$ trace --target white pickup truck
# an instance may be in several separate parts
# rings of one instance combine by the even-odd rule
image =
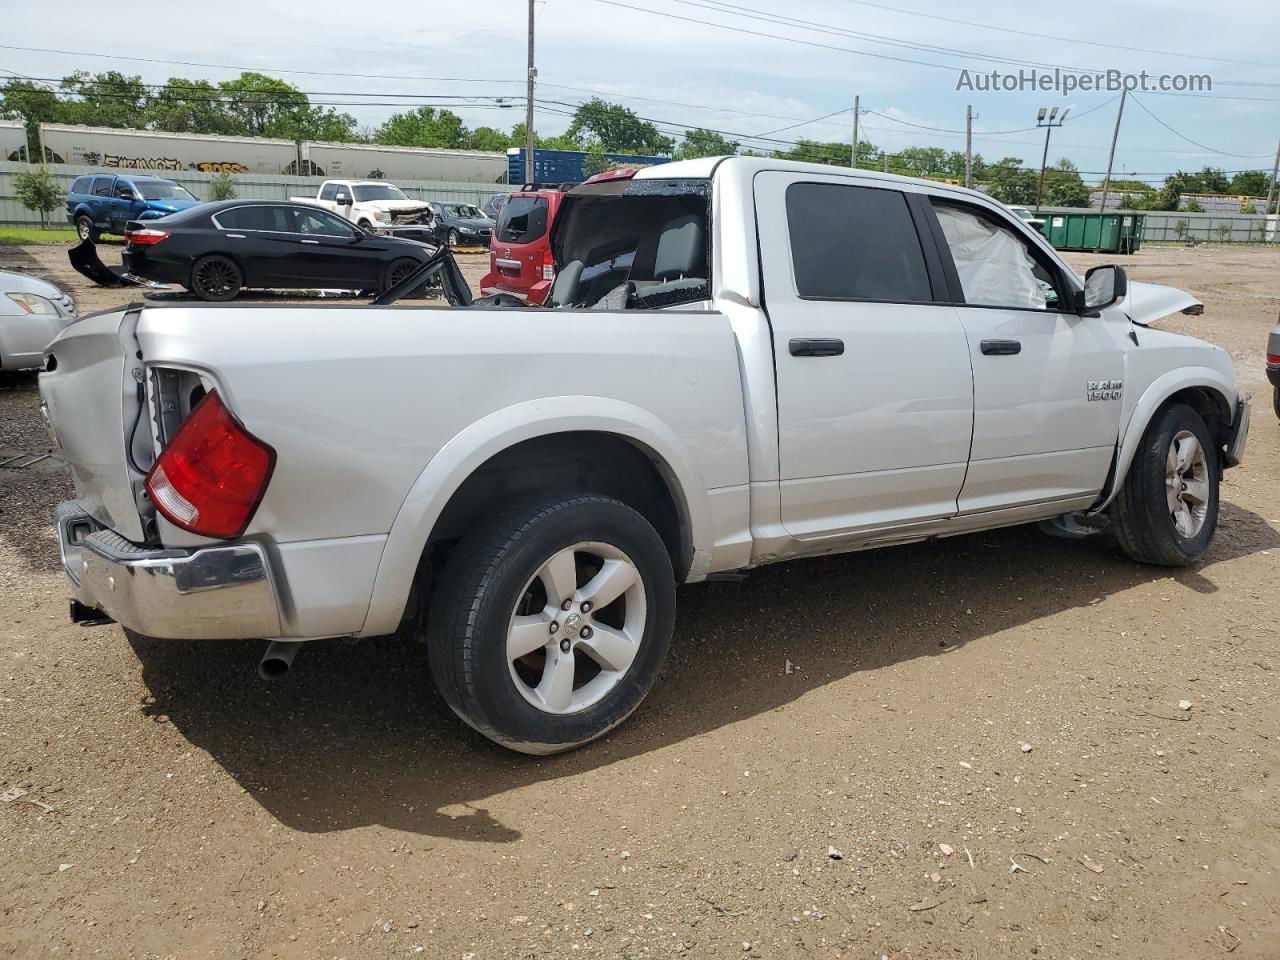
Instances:
[[[479,302],[470,309],[145,304],[83,318],[55,339],[40,387],[49,420],[74,475],[78,499],[59,508],[57,527],[77,621],[113,620],[153,637],[272,639],[263,669],[282,672],[301,640],[384,635],[403,627],[424,637],[437,687],[461,718],[495,741],[525,752],[557,752],[598,738],[634,711],[656,678],[672,633],[677,585],[796,557],[899,544],[1036,521],[1072,534],[1109,530],[1134,560],[1174,566],[1197,561],[1215,533],[1221,471],[1242,459],[1250,413],[1222,348],[1148,326],[1163,315],[1201,309],[1191,295],[1128,280],[1119,266],[1095,267],[1082,281],[1037,233],[979,192],[887,175],[751,157],[678,162],[578,188],[566,197],[550,238],[559,272],[546,309]]]
[[[405,234],[421,233],[427,238],[434,223],[434,215],[428,202],[409,199],[398,186],[382,181],[344,180],[327,180],[320,187],[315,197],[290,197],[290,201],[317,205],[341,216],[372,232]]]

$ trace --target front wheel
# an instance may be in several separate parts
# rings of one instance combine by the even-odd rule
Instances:
[[[1120,546],[1133,560],[1167,566],[1183,566],[1196,562],[1206,551],[1215,533],[1219,509],[1220,459],[1218,449],[1204,420],[1192,407],[1177,403],[1162,411],[1148,426],[1111,511],[1113,526]]]
[[[569,750],[600,737],[627,718],[651,688],[667,653],[674,621],[675,587],[671,561],[661,538],[645,518],[621,502],[598,494],[576,493],[515,504],[470,533],[454,551],[434,592],[426,630],[432,674],[447,703],[470,726],[499,744],[523,753],[548,754]]]
[[[447,245],[452,248],[458,246],[460,241],[460,233],[455,229],[450,229],[447,235]]]

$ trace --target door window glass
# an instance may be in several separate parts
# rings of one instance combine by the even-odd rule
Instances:
[[[280,206],[265,205],[240,207],[218,213],[215,218],[222,229],[262,231],[269,232],[293,232],[288,209]]]
[[[114,191],[114,196],[119,199],[134,200],[135,194],[132,184],[122,179],[118,179],[115,184]]]
[[[337,193],[340,186],[336,183],[331,182],[325,184],[320,192],[319,199],[325,201],[332,201],[336,199]]]
[[[94,182],[94,195],[102,197],[111,197],[111,188],[114,178],[109,176],[98,176]]]
[[[904,194],[895,190],[825,183],[793,183],[786,191],[787,218],[796,288],[802,298],[904,302],[928,302],[933,300],[923,252]]]
[[[345,221],[323,210],[303,210],[295,208],[294,213],[297,232],[309,235],[351,238],[355,236],[354,229]]]
[[[933,204],[958,274],[966,305],[1042,310],[1059,308],[1064,299],[1057,288],[1054,272],[1034,254],[1030,246],[1012,227],[1001,224],[996,218],[974,209],[935,200]]]

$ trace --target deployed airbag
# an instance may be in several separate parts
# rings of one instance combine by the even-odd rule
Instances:
[[[983,305],[1046,309],[1045,291],[1034,274],[1036,264],[1019,239],[1011,233],[971,213],[951,207],[938,205],[935,209],[952,254],[966,302]]]

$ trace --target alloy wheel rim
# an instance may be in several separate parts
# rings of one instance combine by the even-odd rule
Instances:
[[[1166,456],[1166,491],[1169,514],[1176,533],[1184,539],[1191,539],[1197,536],[1203,528],[1208,514],[1210,487],[1208,460],[1204,449],[1197,437],[1191,431],[1181,430],[1173,437]]]
[[[641,573],[628,555],[614,545],[598,542],[580,542],[560,550],[545,560],[527,583],[511,614],[506,639],[506,654],[510,675],[519,694],[539,711],[557,715],[575,714],[599,702],[616,688],[639,653],[647,617],[646,597]]]
[[[88,225],[85,221],[81,220],[78,226],[78,232],[80,239],[85,240],[89,239],[90,230]]]
[[[230,287],[230,272],[223,263],[215,261],[202,265],[200,272],[200,285],[208,293],[215,295],[223,295]]]

